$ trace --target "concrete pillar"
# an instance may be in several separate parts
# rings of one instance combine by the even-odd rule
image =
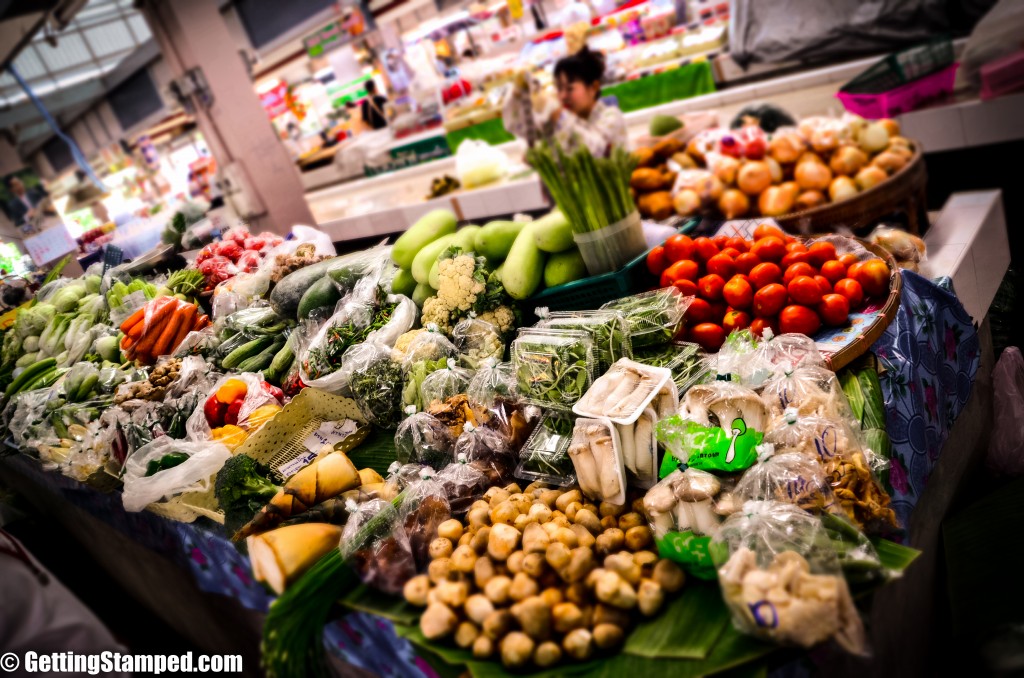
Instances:
[[[139,4],[175,78],[196,67],[200,68],[214,100],[207,108],[196,100],[196,121],[219,167],[236,162],[243,167],[253,189],[266,209],[266,214],[255,218],[254,229],[286,233],[296,224],[315,225],[304,195],[298,169],[275,132],[254,90],[235,41],[230,34],[214,0],[142,0]]]

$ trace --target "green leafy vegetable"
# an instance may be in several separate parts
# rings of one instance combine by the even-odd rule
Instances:
[[[587,334],[581,331],[528,328],[520,331],[519,337],[513,342],[512,354],[519,393],[528,401],[543,407],[568,412],[592,384],[594,373],[594,351],[593,342]]]
[[[689,305],[690,297],[685,297],[674,286],[610,301],[601,306],[601,310],[612,310],[621,311],[626,317],[629,327],[630,339],[634,350],[655,345],[670,343],[683,325],[685,310]]]
[[[402,379],[402,368],[385,355],[374,360],[352,374],[350,386],[361,411],[371,423],[388,429],[396,426],[401,417],[402,391],[400,387]]]

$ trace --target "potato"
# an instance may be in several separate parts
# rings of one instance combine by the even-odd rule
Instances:
[[[681,568],[675,563],[666,559],[662,559],[657,562],[654,568],[652,579],[660,585],[663,590],[669,593],[674,593],[680,590],[683,586],[685,582],[685,575]]]
[[[516,551],[506,560],[506,565],[512,574],[517,574],[521,572],[524,559],[526,554],[522,551]]]
[[[413,605],[422,607],[427,605],[427,596],[431,589],[429,577],[425,575],[417,575],[408,580],[403,588],[403,595],[406,601]]]
[[[577,511],[573,519],[576,524],[585,528],[594,535],[598,534],[601,530],[601,525],[600,520],[594,511],[587,508],[583,508]]]
[[[519,544],[521,533],[513,527],[509,525],[500,523],[491,527],[489,535],[487,550],[489,557],[497,561],[504,561],[515,551]]]
[[[542,481],[538,480],[532,482],[524,488],[521,493],[529,495],[547,489],[547,485]]]
[[[542,576],[546,568],[545,557],[543,553],[530,553],[525,555],[522,566],[522,571],[533,578],[538,579]]]
[[[509,598],[515,601],[521,601],[533,596],[539,595],[539,586],[536,580],[523,572],[519,572],[513,577],[511,586],[509,590]]]
[[[446,538],[438,537],[430,542],[428,549],[428,553],[431,559],[446,557],[450,557],[453,551],[453,546],[451,541]]]
[[[456,546],[472,545],[474,536],[476,536],[472,533],[466,531],[459,539]]]
[[[609,516],[617,518],[626,511],[626,507],[624,506],[613,504],[603,500],[599,505],[599,510],[598,512],[601,518],[607,517]]]
[[[478,507],[470,510],[467,515],[467,521],[471,529],[479,529],[490,524],[490,514],[489,507],[487,508]]]
[[[659,221],[666,219],[674,214],[675,210],[672,193],[666,190],[662,190],[641,195],[638,196],[636,202],[638,210],[642,216]]]
[[[570,583],[565,590],[565,597],[568,602],[571,602],[582,608],[582,606],[587,605],[591,598],[590,593],[586,585],[583,581]]]
[[[556,499],[555,504],[559,511],[565,512],[566,507],[571,503],[576,502],[582,502],[582,493],[577,489],[562,494]]]
[[[485,635],[496,640],[507,634],[515,626],[515,619],[509,610],[505,609],[496,610],[486,617],[482,629]]]
[[[529,510],[532,504],[532,498],[522,493],[510,495],[509,500],[519,513],[528,513]]]
[[[487,501],[492,509],[507,499],[512,495],[504,489],[495,486],[488,489],[482,498]]]
[[[585,527],[579,524],[570,525],[570,529],[576,534],[578,546],[591,547],[595,546],[595,538],[591,532]]]
[[[473,645],[472,650],[474,658],[481,659],[488,659],[494,654],[494,642],[489,636],[481,634],[476,639]]]
[[[561,494],[559,490],[548,489],[543,491],[539,497],[540,501],[550,509],[554,509],[556,501]]]
[[[548,522],[540,525],[540,526],[545,532],[548,535],[549,539],[552,538],[559,527],[560,526],[553,522]]]
[[[517,483],[510,483],[509,485],[505,486],[505,490],[510,494],[521,494],[523,491]]]
[[[510,500],[505,500],[492,508],[489,514],[492,526],[503,523],[510,526],[521,513]]]
[[[594,557],[592,549],[585,547],[579,547],[572,550],[570,561],[565,570],[560,573],[565,581],[570,582],[582,581],[596,565],[596,561]]]
[[[474,549],[468,545],[464,545],[459,547],[451,554],[450,559],[452,566],[455,571],[467,574],[474,572],[475,564],[478,557]]]
[[[598,555],[608,555],[619,551],[623,548],[625,541],[625,535],[623,531],[616,527],[605,531],[596,538],[595,547]]]
[[[464,530],[462,523],[456,519],[447,519],[438,526],[438,537],[447,539],[454,543],[458,541],[463,534]]]
[[[651,545],[652,541],[652,535],[649,527],[645,525],[630,528],[626,531],[625,540],[625,544],[627,548],[633,551],[641,550]]]
[[[593,649],[593,641],[591,632],[587,629],[579,628],[568,633],[563,640],[563,648],[568,655],[579,661],[583,661],[587,659],[592,655]]]
[[[637,595],[633,587],[615,572],[606,570],[597,580],[594,588],[595,596],[602,602],[621,609],[631,609],[637,605]]]
[[[496,575],[494,564],[487,556],[478,557],[474,565],[474,582],[479,589],[483,589],[486,584]]]
[[[539,524],[532,523],[524,530],[522,539],[523,551],[527,553],[545,553],[552,540]]]
[[[509,595],[512,581],[509,577],[502,575],[497,575],[490,579],[484,587],[484,592],[487,598],[495,604],[500,605],[506,603],[509,599]]]
[[[548,604],[552,608],[562,603],[564,599],[562,592],[559,588],[551,587],[546,587],[540,594]]]
[[[488,502],[482,499],[478,499],[471,504],[469,510],[484,509],[489,512],[490,506]]]
[[[664,601],[664,593],[661,587],[657,583],[650,579],[644,579],[640,583],[637,593],[637,605],[641,612],[646,616],[653,616],[659,611]]]
[[[630,511],[638,514],[643,517],[645,513],[643,502],[643,494],[641,496],[633,500],[630,505]]]
[[[428,566],[428,574],[430,581],[436,585],[443,581],[447,581],[454,570],[451,562],[449,558],[440,558],[432,560]]]
[[[468,582],[441,581],[436,588],[438,599],[443,603],[451,608],[456,609],[461,608],[464,604],[468,596],[469,590]]]
[[[534,653],[533,660],[536,665],[541,668],[547,668],[556,665],[561,659],[562,655],[562,651],[558,644],[552,641],[546,641],[538,645]]]
[[[531,659],[534,651],[535,643],[529,636],[524,633],[518,632],[512,632],[505,636],[500,642],[501,657],[503,665],[509,668],[519,668],[525,666]]]
[[[607,556],[604,561],[604,568],[615,572],[632,585],[635,586],[639,584],[642,574],[642,569],[640,565],[636,563],[632,555],[628,552],[623,551]]]
[[[561,542],[551,542],[545,552],[545,558],[548,564],[557,572],[561,572],[569,563],[571,559],[571,551],[568,546]]]
[[[630,622],[630,615],[628,611],[620,609],[604,604],[598,604],[594,606],[591,621],[595,628],[600,625],[605,624],[609,624],[620,628],[624,628],[628,626]]]
[[[554,540],[562,543],[571,548],[576,548],[579,544],[578,537],[570,528],[566,527],[564,528],[560,528],[555,532]]]
[[[642,567],[654,566],[658,562],[659,558],[654,552],[647,550],[641,550],[632,554],[634,562],[635,562]]]
[[[575,517],[577,512],[583,508],[582,503],[580,502],[572,502],[564,509],[564,513],[566,517],[569,521],[575,521]]]
[[[619,517],[618,526],[623,532],[627,532],[630,528],[638,526],[646,525],[646,521],[640,513],[635,512],[631,512]]]
[[[607,531],[611,529],[618,529],[618,519],[614,516],[606,516],[601,519],[601,527],[603,531]]]
[[[530,524],[537,522],[531,518],[528,514],[518,514],[512,524],[512,526],[520,532],[524,532],[526,527]]]
[[[605,623],[607,624],[599,624],[594,627],[592,633],[594,642],[597,647],[601,649],[611,649],[621,644],[624,638],[624,633],[621,627]]]
[[[553,625],[556,632],[563,633],[567,633],[576,628],[580,628],[584,626],[584,616],[581,610],[576,604],[570,602],[566,602],[557,605],[552,609]]]
[[[471,547],[479,554],[483,555],[488,548],[491,528],[488,526],[484,526],[477,529],[470,542]]]
[[[545,523],[552,519],[552,510],[545,503],[535,503],[531,505],[528,513],[529,517],[539,523]]]
[[[465,621],[458,625],[455,635],[455,644],[462,648],[469,648],[473,645],[480,634],[479,628],[471,622]]]
[[[482,625],[487,617],[495,610],[494,605],[486,595],[477,593],[468,597],[465,603],[464,608],[466,615],[469,619],[477,624]]]

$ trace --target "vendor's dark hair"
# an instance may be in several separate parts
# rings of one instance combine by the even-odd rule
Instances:
[[[554,75],[556,79],[561,75],[565,76],[568,81],[578,81],[589,85],[601,81],[604,73],[605,65],[604,56],[598,52],[591,51],[588,47],[584,46],[581,50],[574,54],[561,59],[555,64]]]

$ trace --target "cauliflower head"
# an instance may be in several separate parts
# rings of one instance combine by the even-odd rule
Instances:
[[[473,313],[498,327],[503,335],[514,329],[515,316],[511,308],[507,305],[508,297],[502,285],[488,269],[485,259],[472,253],[464,253],[460,247],[451,247],[442,254],[438,262],[439,284],[437,294],[423,301],[421,324],[435,323],[444,332],[449,335],[457,322]]]

